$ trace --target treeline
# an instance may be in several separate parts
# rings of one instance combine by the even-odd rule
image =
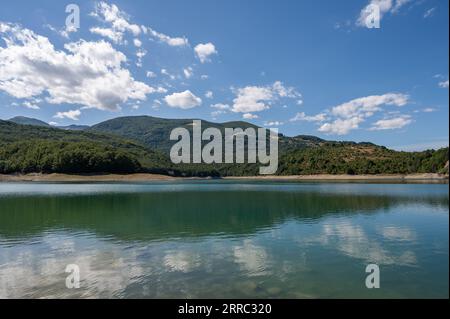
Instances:
[[[136,141],[106,133],[65,131],[58,129],[16,124],[10,122],[0,121],[0,173],[6,174],[15,173],[66,173],[71,174],[94,173],[134,173],[141,172],[158,173],[176,176],[220,177],[225,176],[258,176],[260,164],[185,164],[175,165],[170,162],[168,156],[159,151],[152,150]],[[369,143],[339,142],[330,142],[308,137],[285,138],[280,146],[278,175],[345,174],[357,175],[370,174],[448,173],[448,164],[449,148],[419,152],[398,152]]]
[[[448,173],[445,168],[447,162],[449,157],[449,149],[445,148],[438,150],[429,150],[421,152],[400,152],[387,149],[383,147],[373,147],[338,145],[341,143],[333,143],[329,142],[320,147],[311,148],[294,151],[289,152],[281,156],[278,173],[282,175],[338,174],[362,175],[363,174],[401,174],[424,173]]]
[[[70,174],[89,173],[129,173],[146,172],[159,173],[177,176],[219,177],[224,176],[249,176],[258,175],[260,164],[184,164],[174,165],[165,160],[158,163],[143,164],[143,160],[125,151],[109,146],[91,142],[81,142],[49,141],[36,139],[28,141],[0,144],[0,173],[6,174],[13,173],[66,173]],[[370,174],[400,174],[423,173],[449,173],[445,168],[449,155],[449,148],[419,152],[397,152],[385,149],[365,149],[331,146],[326,146],[303,149],[280,154],[277,175],[345,174],[355,175]]]
[[[101,172],[120,173],[131,173],[141,171],[142,169],[141,165],[136,158],[122,151],[117,150],[111,147],[89,142],[60,142],[40,140],[30,140],[32,141],[15,142],[15,143],[0,145],[0,172],[5,174],[18,172],[23,173],[30,173],[34,172],[47,173],[97,173]]]
[[[285,175],[341,174],[358,175],[373,174],[402,174],[425,173],[437,173],[448,174],[447,164],[449,157],[449,149],[445,148],[438,150],[429,150],[421,152],[400,152],[392,150],[369,143],[337,142],[324,142],[319,145],[293,150],[280,150],[277,175]],[[261,164],[213,164],[209,165],[195,164],[183,164],[175,165],[174,174],[184,176],[209,176],[213,177],[228,176],[253,176],[258,175]]]

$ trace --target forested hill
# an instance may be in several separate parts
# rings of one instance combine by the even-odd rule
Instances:
[[[116,118],[88,128],[77,126],[75,130],[60,129],[44,125],[31,119],[26,120],[26,126],[8,121],[0,121],[0,173],[58,172],[63,173],[112,173],[155,172],[165,174],[188,176],[245,176],[258,174],[259,164],[217,164],[213,165],[199,164],[174,165],[169,160],[168,151],[174,142],[168,139],[172,128],[181,127],[192,128],[192,119],[178,120],[163,119],[145,116]],[[312,136],[287,137],[280,134],[280,146],[278,175],[323,174],[397,174],[420,173],[449,173],[445,166],[448,161],[448,148],[418,152],[399,152],[369,143],[340,142],[328,141]],[[204,127],[216,127],[223,131],[225,127],[258,127],[245,122],[214,123],[202,121]]]
[[[288,137],[280,134],[279,140],[280,160],[278,174],[285,175],[312,174],[399,174],[433,172],[442,172],[448,159],[448,148],[437,151],[411,152],[398,152],[370,143],[340,142],[324,140],[314,136],[302,135],[294,137]],[[91,127],[88,131],[108,133],[122,136],[139,142],[152,149],[156,149],[167,155],[174,142],[169,140],[170,132],[177,127],[184,127],[191,131],[193,119],[164,119],[147,116],[136,116],[134,117],[120,117],[100,123]],[[215,165],[214,169],[218,175],[253,175],[258,173],[257,165]],[[257,128],[255,125],[245,122],[214,123],[202,121],[203,128],[210,127],[217,127],[223,132],[226,127],[232,128],[239,127],[243,129],[250,127]],[[196,171],[202,171],[200,165],[189,165]]]
[[[38,172],[49,173],[53,172],[68,173],[89,173],[106,172],[127,173],[143,171],[167,172],[163,170],[169,166],[167,158],[158,152],[153,151],[133,141],[127,140],[122,137],[90,132],[64,130],[50,127],[31,125],[22,125],[7,121],[0,121],[0,173],[12,173],[19,172],[23,173]]]
[[[20,116],[16,116],[8,120],[9,121],[17,124],[28,125],[41,126],[46,127],[50,127],[50,124],[47,123],[43,121],[37,119]]]
[[[169,139],[171,131],[176,128],[182,127],[192,131],[192,125],[193,119],[166,119],[147,116],[136,116],[132,117],[121,117],[102,122],[87,129],[88,131],[114,134],[138,141],[151,148],[159,150],[167,154],[174,142]],[[321,145],[319,144],[325,141],[317,137],[302,135],[295,137],[287,137],[280,134],[279,144],[281,150],[296,149]],[[224,134],[225,128],[241,128],[244,130],[250,127],[256,129],[259,127],[245,121],[239,121],[220,123],[215,123],[202,120],[202,128],[212,127],[217,128]]]
[[[93,126],[88,129],[89,132],[99,132],[113,134],[121,136],[138,141],[150,148],[159,150],[168,155],[171,147],[175,143],[170,140],[170,134],[173,129],[181,127],[192,131],[192,127],[193,119],[166,119],[147,116],[136,116],[134,117],[121,117],[106,121]],[[218,128],[223,132],[225,127],[240,127],[244,129],[250,127],[257,128],[257,126],[244,122],[233,122],[221,124],[201,120],[203,128],[211,127]]]

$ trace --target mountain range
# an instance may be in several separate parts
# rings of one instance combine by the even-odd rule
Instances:
[[[192,119],[166,119],[147,116],[118,117],[92,126],[75,125],[56,127],[37,119],[22,117],[16,117],[6,121],[0,120],[0,173],[54,172],[67,173],[156,172],[164,174],[187,176],[238,176],[257,175],[259,165],[252,164],[172,164],[169,158],[169,150],[175,142],[168,139],[173,128],[182,127],[192,130]],[[278,175],[325,174],[398,174],[438,172],[445,173],[448,160],[448,148],[418,152],[400,152],[370,143],[361,143],[323,140],[317,137],[305,135],[290,137],[279,134],[279,164]],[[202,121],[203,127],[215,127],[223,132],[225,128],[259,128],[247,122],[235,122],[217,123]]]
[[[52,127],[51,125],[46,122],[37,119],[20,116],[16,116],[8,120],[8,121],[13,122],[17,124],[28,125],[40,126],[45,127]],[[71,125],[67,126],[54,126],[54,127],[67,130],[84,130],[89,128],[89,126],[85,125]]]

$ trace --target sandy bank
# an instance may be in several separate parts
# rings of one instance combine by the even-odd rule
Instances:
[[[379,175],[329,175],[325,174],[317,175],[302,175],[280,176],[266,176],[244,177],[227,177],[224,179],[253,180],[290,180],[321,181],[392,181],[448,181],[448,176],[443,175],[439,174],[429,173],[423,174],[411,174],[405,175],[397,174],[387,175],[389,174]]]
[[[129,174],[125,175],[115,174],[93,175],[78,175],[60,174],[54,173],[56,174],[46,174],[4,175],[0,174],[0,182],[70,182],[109,182],[150,181],[154,181],[175,180],[176,178],[164,175],[152,174]]]
[[[0,182],[118,182],[171,181],[178,180],[199,179],[201,178],[191,178],[173,177],[164,175],[152,174],[132,174],[124,175],[116,174],[94,175],[79,175],[57,174],[46,174],[4,175],[0,174]],[[222,179],[227,180],[250,180],[258,181],[262,180],[281,181],[364,181],[381,182],[385,181],[394,182],[448,182],[448,175],[430,174],[394,175],[306,175],[284,176],[264,176],[226,177]]]

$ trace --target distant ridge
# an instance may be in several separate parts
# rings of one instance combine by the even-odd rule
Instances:
[[[86,125],[77,125],[71,124],[73,125],[63,126],[55,126],[58,128],[65,130],[81,131],[90,128],[90,126]]]
[[[53,126],[43,121],[38,119],[21,116],[17,116],[7,120],[10,122],[23,125],[31,125],[45,127],[52,127],[61,129],[66,130],[70,130],[79,131],[88,129],[90,127],[87,125],[76,125],[74,124],[66,126]]]
[[[31,125],[38,126],[49,127],[51,126],[47,123],[43,121],[37,119],[21,116],[17,116],[7,120],[9,121],[17,124],[26,125]]]

